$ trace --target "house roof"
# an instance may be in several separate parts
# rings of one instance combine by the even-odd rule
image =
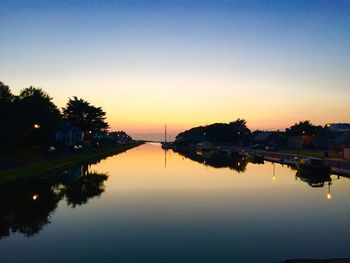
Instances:
[[[341,143],[350,143],[350,134],[344,134],[339,136],[338,136],[331,140],[332,142]]]
[[[332,124],[328,124],[329,129],[332,131],[350,131],[350,124],[348,123],[334,123]]]
[[[60,132],[64,133],[71,132],[73,130],[77,131],[81,131],[81,129],[74,125],[67,123],[57,131]]]
[[[256,141],[263,141],[268,140],[271,135],[272,135],[272,132],[262,132],[258,133],[258,134],[254,136],[253,140]]]

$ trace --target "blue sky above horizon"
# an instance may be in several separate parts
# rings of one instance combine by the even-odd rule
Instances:
[[[313,123],[349,122],[350,76],[350,1],[113,1],[0,1],[0,58],[0,80],[9,85],[14,93],[30,85],[44,88],[54,99],[58,106],[64,106],[68,97],[77,96],[84,98],[106,109],[112,129],[124,129],[133,133],[154,133],[161,132],[165,123],[176,132],[191,126],[214,122],[226,122],[239,117],[246,118],[251,129],[282,129],[301,119],[310,119]]]

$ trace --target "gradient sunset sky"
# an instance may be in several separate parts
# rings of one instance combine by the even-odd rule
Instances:
[[[350,122],[350,1],[323,0],[307,1],[204,1],[74,1],[32,1],[0,0],[0,80],[11,87],[15,95],[22,89],[31,85],[42,88],[52,96],[56,105],[63,108],[69,97],[77,96],[105,109],[112,130],[125,130],[136,137],[160,138],[166,123],[173,139],[178,132],[191,127],[216,122],[228,122],[240,117],[246,119],[250,129],[283,129],[298,121],[307,119],[318,125],[333,122]]]

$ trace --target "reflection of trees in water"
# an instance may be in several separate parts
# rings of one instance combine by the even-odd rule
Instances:
[[[104,182],[109,177],[105,174],[99,174],[95,172],[90,172],[87,165],[84,166],[73,168],[65,173],[57,179],[48,179],[44,180],[36,179],[32,179],[13,186],[7,186],[6,189],[0,189],[0,238],[8,236],[12,233],[17,232],[21,233],[27,236],[31,236],[41,231],[45,225],[50,224],[50,216],[56,209],[59,201],[65,197],[67,204],[73,207],[80,205],[86,204],[90,198],[101,195],[104,191]]]
[[[104,181],[107,180],[107,175],[103,174],[91,173],[87,173],[80,177],[71,184],[66,186],[64,191],[68,205],[70,205],[73,207],[87,203],[89,199],[96,196],[100,196],[104,191]]]
[[[300,171],[297,171],[296,174],[296,178],[298,178],[302,181],[306,183],[310,186],[314,188],[320,187],[324,187],[324,185],[327,181],[327,183],[331,183],[332,179],[330,176],[330,175],[315,174],[309,173],[304,173]]]
[[[0,192],[0,236],[8,236],[12,232],[19,232],[24,234],[27,236],[31,236],[40,231],[46,224],[50,223],[49,217],[50,213],[56,209],[58,201],[62,198],[61,193],[56,193],[51,189],[51,185],[46,182],[44,183],[31,182],[28,184],[19,186],[14,189],[10,189],[6,192]]]
[[[213,154],[205,156],[197,154],[193,151],[179,151],[178,153],[183,156],[197,162],[216,168],[223,168],[227,167],[235,171],[239,172],[243,172],[247,169],[246,168],[248,161],[244,158],[238,155],[230,156],[226,154]]]

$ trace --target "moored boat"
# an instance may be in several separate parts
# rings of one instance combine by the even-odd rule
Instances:
[[[331,182],[332,180],[329,174],[320,174],[308,172],[309,173],[304,173],[299,170],[298,170],[296,174],[296,177],[300,178],[302,181],[308,183],[311,187],[316,188],[322,188],[326,182]]]
[[[256,153],[250,152],[246,154],[248,161],[252,162],[253,163],[263,164],[264,162],[264,156]]]
[[[170,142],[161,142],[161,147],[164,149],[172,149],[173,144]]]
[[[196,151],[207,152],[208,152],[213,150],[213,147],[211,142],[200,142],[202,143],[197,143],[196,146]]]
[[[324,164],[323,160],[319,158],[311,157],[305,157],[307,158],[302,158],[298,159],[296,164],[299,172],[303,174],[310,174],[323,176],[324,175],[329,175],[331,170],[331,167]]]
[[[165,124],[165,136],[164,140],[165,138],[164,142],[161,142],[161,146],[164,150],[171,149],[172,149],[173,145],[173,143],[172,142],[168,142],[167,139],[167,127]]]

